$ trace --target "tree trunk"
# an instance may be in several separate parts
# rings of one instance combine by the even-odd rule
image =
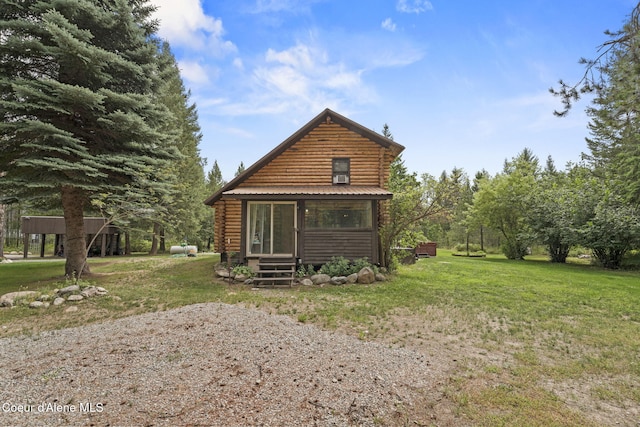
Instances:
[[[166,252],[166,248],[165,243],[166,245],[165,235],[165,231],[164,227],[161,227],[160,232],[160,253],[164,253],[163,254]]]
[[[160,224],[156,222],[153,223],[152,243],[149,255],[157,255],[158,251],[158,236],[160,232]]]
[[[5,205],[1,204],[0,205],[0,258],[4,258],[4,253],[5,229],[5,209],[6,209]]]
[[[127,230],[125,233],[125,255],[131,255],[131,249],[130,234]]]
[[[69,277],[79,277],[84,274],[90,273],[90,269],[86,261],[87,256],[83,210],[85,200],[84,195],[81,190],[68,186],[64,186],[61,192],[66,231],[66,245],[65,249],[66,257],[65,274]]]

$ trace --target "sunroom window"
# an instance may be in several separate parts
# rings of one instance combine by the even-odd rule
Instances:
[[[307,201],[305,205],[305,226],[309,229],[359,228],[372,228],[372,202],[368,200],[324,200],[322,201]]]
[[[248,202],[249,220],[247,226],[247,255],[294,255],[295,241],[295,203],[291,202]]]

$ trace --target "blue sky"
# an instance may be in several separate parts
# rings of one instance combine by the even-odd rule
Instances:
[[[437,175],[454,167],[462,168],[471,176],[483,168],[494,174],[500,171],[504,161],[528,146],[543,162],[550,154],[560,169],[569,161],[578,161],[586,146],[588,117],[583,113],[588,100],[581,101],[566,118],[556,118],[552,111],[562,106],[548,91],[561,78],[574,83],[584,71],[578,60],[582,57],[592,58],[606,38],[604,30],[619,30],[635,4],[634,0],[496,0],[492,1],[410,0],[150,0],[159,7],[156,16],[160,21],[160,36],[169,41],[180,67],[182,78],[198,110],[202,132],[201,155],[208,160],[207,172],[216,159],[226,180],[231,179],[241,161],[248,167],[327,107],[379,133],[387,122],[396,142],[406,146],[403,156],[409,171]]]

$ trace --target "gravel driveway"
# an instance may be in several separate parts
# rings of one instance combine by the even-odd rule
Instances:
[[[264,425],[268,426],[429,425],[429,410],[423,405],[439,377],[437,368],[421,353],[397,349],[298,323],[289,318],[231,305],[208,303],[188,306],[173,310],[146,314],[76,328],[47,332],[36,336],[0,339],[0,425],[47,426],[87,425],[222,426]]]

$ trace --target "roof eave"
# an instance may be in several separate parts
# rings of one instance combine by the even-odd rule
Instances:
[[[347,194],[343,195],[339,194],[245,194],[237,195],[223,195],[225,198],[241,200],[260,200],[258,201],[275,200],[279,201],[288,200],[294,201],[299,200],[387,200],[392,198],[393,194],[377,195],[352,195]]]

